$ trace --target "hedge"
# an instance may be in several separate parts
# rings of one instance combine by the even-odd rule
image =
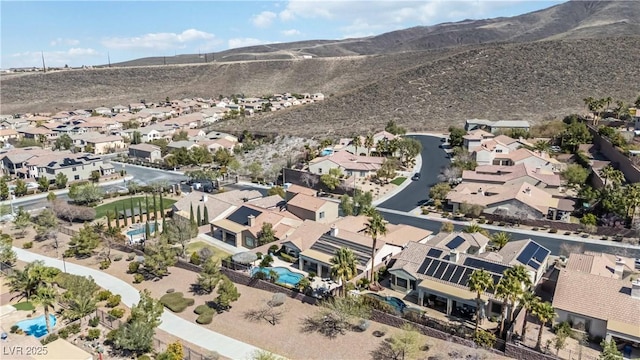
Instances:
[[[166,294],[160,298],[160,302],[166,307],[174,313],[178,313],[184,311],[187,307],[192,306],[195,302],[193,298],[184,298],[184,294],[181,292],[175,292],[173,293]]]

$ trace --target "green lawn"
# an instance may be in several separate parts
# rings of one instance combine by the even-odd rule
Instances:
[[[131,198],[127,197],[112,202],[95,207],[96,213],[96,219],[98,219],[106,216],[108,210],[112,213],[115,211],[115,208],[117,205],[118,211],[122,211],[126,209],[130,209],[131,205]],[[138,199],[144,209],[145,206],[145,196],[137,196],[133,197],[134,207],[138,208]],[[163,198],[163,202],[165,209],[169,209],[177,201],[172,199]],[[152,212],[153,210],[153,200],[152,196],[149,196],[149,207]],[[158,207],[160,206],[159,202],[159,198],[157,196],[156,203]]]
[[[391,184],[398,185],[398,186],[402,184],[407,178],[405,177],[397,177],[391,181]]]
[[[216,259],[221,260],[227,257],[232,254],[227,252],[206,243],[201,241],[196,241],[187,245],[186,254],[191,257],[191,253],[196,252],[205,247],[209,248],[213,254],[213,258]]]
[[[14,305],[12,306],[18,310],[23,311],[31,311],[35,309],[35,308],[31,302],[25,301],[26,302],[21,302]]]

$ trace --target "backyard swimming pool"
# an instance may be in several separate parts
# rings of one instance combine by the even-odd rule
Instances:
[[[140,226],[139,228],[131,230],[126,233],[128,236],[144,234],[145,232],[145,225],[143,224],[139,224]],[[150,231],[151,232],[153,233],[155,229],[155,225],[154,223],[149,223]]]
[[[274,271],[278,274],[278,278],[277,283],[286,284],[292,286],[296,286],[304,276],[303,274],[293,272],[286,268],[282,267],[270,267],[266,268],[254,268],[251,273],[252,277],[258,270],[265,274],[268,279],[270,271]]]
[[[35,318],[23,320],[15,324],[26,333],[26,334],[36,336],[34,337],[39,338],[47,334],[47,330],[45,316],[43,315]],[[50,325],[53,329],[56,323],[56,319],[54,315],[50,314]]]
[[[402,314],[408,306],[407,305],[403,300],[396,297],[386,296],[381,296],[377,294],[371,293],[367,293],[366,296],[370,296],[375,298],[390,305],[397,311]]]

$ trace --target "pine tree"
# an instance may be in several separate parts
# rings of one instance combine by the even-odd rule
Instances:
[[[204,208],[203,217],[203,221],[205,225],[209,223],[209,219],[208,210],[205,204]]]
[[[190,217],[189,219],[191,224],[195,224],[194,212],[193,208],[193,204],[190,204]]]
[[[146,239],[150,239],[151,238],[151,234],[149,222],[147,221],[145,224],[145,233]]]
[[[154,229],[154,236],[158,236],[159,234],[159,225],[157,217],[155,218]]]
[[[123,203],[123,210],[124,226],[127,227],[128,225],[128,216],[127,218],[125,207]]]
[[[111,220],[112,220],[110,211],[108,211],[106,212],[107,222],[108,230],[111,230],[112,228]]]
[[[163,217],[162,224],[162,232],[163,234],[166,230],[166,223],[164,218]]]
[[[119,214],[118,213],[117,207],[116,205],[115,212],[115,224],[118,229],[122,228],[120,226]]]
[[[150,217],[149,204],[148,195],[145,194],[145,206],[147,221],[148,221]]]
[[[133,198],[130,198],[130,202],[131,218],[131,223],[134,224],[135,224],[135,220],[134,203]]]
[[[139,222],[142,222],[143,218],[143,213],[141,203],[141,199],[138,199],[139,218]]]
[[[198,205],[197,210],[197,223],[198,225],[196,226],[201,226],[202,224],[202,220],[200,207]]]
[[[154,216],[157,220],[158,216],[158,212],[156,199],[156,195],[154,192],[153,197],[153,202]]]
[[[164,229],[164,222],[165,218],[164,203],[162,193],[161,191],[160,194],[160,208],[161,214],[163,221],[163,231]]]

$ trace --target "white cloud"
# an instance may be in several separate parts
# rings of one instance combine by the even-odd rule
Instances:
[[[38,51],[31,51],[19,53],[16,53],[9,55],[8,64],[2,66],[13,67],[19,67],[42,66],[42,56],[44,56],[45,63],[47,67],[61,67],[65,65],[73,66],[85,64],[86,65],[90,65],[94,63],[97,57],[101,55],[99,52],[91,48],[71,48],[65,51],[50,51],[42,53]]]
[[[244,47],[259,45],[270,43],[274,43],[273,42],[261,40],[253,38],[233,38],[228,40],[228,45],[229,49]]]
[[[135,37],[128,37],[120,38],[116,37],[103,39],[102,43],[105,47],[113,49],[136,50],[166,50],[180,48],[184,48],[188,45],[201,41],[211,42],[216,38],[213,34],[194,29],[189,29],[179,33],[150,33]]]
[[[285,36],[296,36],[301,34],[301,32],[299,30],[295,29],[291,29],[287,30],[284,30],[280,32]]]
[[[252,16],[251,21],[254,26],[261,28],[266,28],[270,26],[277,17],[277,14],[273,12],[269,11],[264,11],[260,13],[260,14]]]
[[[53,46],[63,45],[72,46],[77,46],[80,42],[79,40],[73,39],[67,39],[58,37],[50,42],[50,45]]]

